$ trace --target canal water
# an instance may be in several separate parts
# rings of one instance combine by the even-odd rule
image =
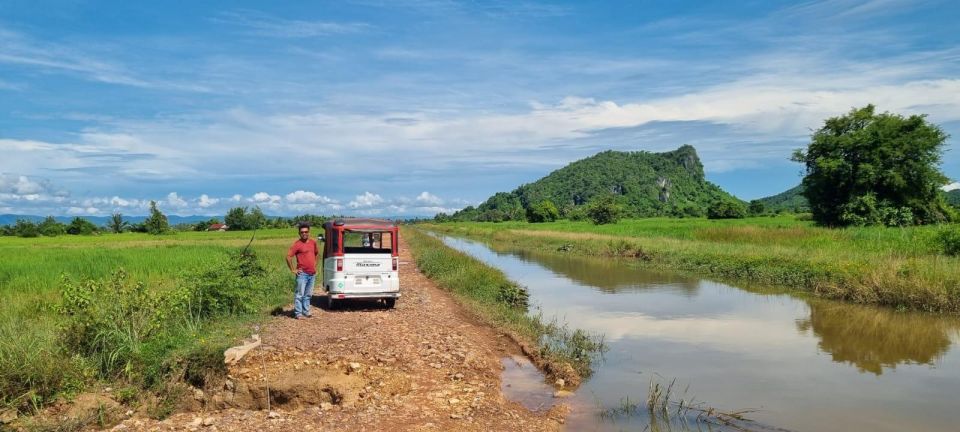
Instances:
[[[628,262],[514,250],[495,250],[488,244],[461,238],[439,236],[447,245],[467,253],[504,272],[511,279],[529,288],[532,313],[541,312],[545,316],[603,336],[608,349],[596,364],[595,373],[566,401],[573,409],[566,430],[708,430],[711,426],[689,421],[687,425],[663,424],[647,415],[645,405],[650,384],[674,385],[672,399],[683,399],[725,412],[749,409],[748,418],[760,425],[794,431],[960,431],[960,355],[954,345],[960,338],[960,319],[944,317],[743,289],[720,282],[636,268]],[[542,407],[548,387],[528,384],[518,386],[537,393],[515,396]],[[605,415],[636,403],[644,406],[625,415]]]

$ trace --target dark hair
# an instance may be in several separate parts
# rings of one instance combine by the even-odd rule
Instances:
[[[298,230],[304,228],[308,228],[308,230],[311,226],[309,222],[307,221],[302,221],[297,224],[297,226]]]

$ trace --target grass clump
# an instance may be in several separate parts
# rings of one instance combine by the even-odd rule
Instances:
[[[573,385],[592,373],[591,364],[604,349],[602,337],[594,336],[578,329],[572,331],[555,321],[545,322],[541,316],[528,313],[528,294],[525,288],[509,280],[502,272],[488,266],[468,255],[445,246],[440,240],[415,229],[409,229],[406,235],[418,267],[426,276],[434,280],[443,288],[450,291],[473,311],[494,326],[514,336],[534,362],[552,376],[564,379]]]
[[[755,410],[722,411],[707,405],[689,394],[689,384],[680,392],[675,378],[667,382],[658,375],[650,379],[646,400],[632,399],[628,396],[621,398],[616,406],[606,407],[600,405],[597,414],[600,420],[614,423],[635,418],[646,418],[649,424],[645,430],[703,430],[702,425],[709,430],[714,426],[722,430],[738,430],[742,431],[759,430],[769,430],[773,429],[744,417]]]

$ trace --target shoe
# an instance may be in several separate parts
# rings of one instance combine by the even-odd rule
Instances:
[[[308,313],[301,316],[304,318],[311,318],[314,316],[310,313]]]
[[[293,317],[295,320],[299,320],[304,319],[304,316],[300,315],[296,315]]]

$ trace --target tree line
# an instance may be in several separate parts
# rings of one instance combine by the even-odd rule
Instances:
[[[113,213],[105,225],[99,226],[82,217],[75,217],[68,223],[60,223],[52,215],[37,223],[26,219],[18,219],[14,224],[0,226],[0,236],[33,237],[54,237],[64,235],[98,235],[104,233],[138,232],[157,235],[170,234],[180,231],[207,231],[212,225],[224,223],[232,231],[244,231],[271,228],[289,228],[305,222],[313,226],[321,226],[330,217],[308,214],[291,217],[267,217],[259,207],[239,207],[231,208],[224,217],[222,223],[220,218],[215,217],[202,222],[171,225],[166,215],[159,210],[155,201],[151,201],[148,218],[139,223],[132,223],[120,213]]]

